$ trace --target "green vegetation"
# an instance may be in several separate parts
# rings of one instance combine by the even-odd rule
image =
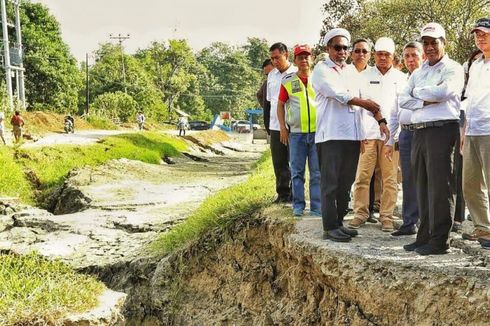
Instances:
[[[112,130],[118,129],[117,128],[117,127],[110,119],[94,115],[90,115],[86,117],[86,121],[95,129]]]
[[[160,236],[151,246],[151,250],[156,254],[160,255],[169,253],[184,246],[189,243],[198,239],[215,228],[223,229],[232,225],[239,219],[246,219],[270,203],[274,195],[274,177],[270,152],[267,152],[257,165],[256,169],[246,182],[231,187],[220,191],[203,202],[200,207],[183,222]]]
[[[0,325],[37,325],[52,324],[67,314],[86,311],[96,306],[98,297],[102,292],[104,288],[102,283],[86,275],[77,274],[67,265],[59,261],[48,261],[36,254],[32,253],[24,256],[0,254]]]
[[[26,179],[22,167],[15,162],[14,157],[14,149],[4,146],[0,146],[0,158],[2,173],[0,173],[0,196],[18,197],[24,199],[26,202],[31,197],[32,187]]]
[[[22,169],[29,171],[28,176],[31,181],[36,183],[43,192],[48,192],[52,187],[60,184],[72,169],[87,166],[96,166],[113,159],[126,158],[159,165],[163,156],[176,156],[187,148],[186,143],[179,139],[158,133],[145,132],[141,133],[125,134],[108,137],[96,144],[88,146],[78,146],[64,145],[35,149],[18,149],[16,154],[17,162],[12,159],[12,152],[4,149],[0,150],[1,157],[5,159],[14,172],[9,174],[5,173],[0,174],[0,194],[16,194],[25,201],[32,202],[34,195],[26,180],[26,176],[22,175]]]
[[[421,27],[430,22],[438,22],[445,28],[448,41],[447,51],[452,58],[460,62],[465,61],[474,48],[473,36],[469,34],[472,25],[477,19],[490,16],[489,0],[477,0],[473,1],[459,0],[446,0],[442,1],[424,0],[378,0],[374,1],[356,0],[327,0],[324,5],[325,15],[323,33],[334,27],[342,27],[348,29],[352,34],[353,40],[360,38],[368,38],[373,41],[382,36],[388,36],[394,39],[400,52],[404,44],[419,38]]]

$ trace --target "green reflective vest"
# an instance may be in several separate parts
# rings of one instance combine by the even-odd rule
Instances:
[[[308,77],[308,82],[306,87],[296,73],[292,73],[285,76],[282,81],[282,84],[287,91],[290,99],[286,103],[286,121],[290,128],[290,132],[295,133],[311,133],[316,131],[316,110],[314,102],[315,94],[310,81]]]

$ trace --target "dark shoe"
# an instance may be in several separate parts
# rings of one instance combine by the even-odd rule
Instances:
[[[479,242],[481,243],[481,247],[484,249],[490,250],[490,240],[487,240]]]
[[[323,239],[325,240],[327,239],[338,242],[347,242],[351,241],[351,237],[348,235],[344,233],[338,228],[338,229],[326,231],[324,231],[323,235]]]
[[[456,232],[456,233],[462,230],[462,224],[461,222],[457,222],[455,221],[452,227],[451,232]]]
[[[276,204],[286,203],[290,203],[292,201],[287,197],[278,196],[274,201],[273,203]]]
[[[442,246],[435,246],[431,244],[425,244],[425,245],[417,247],[414,251],[419,254],[424,256],[427,255],[438,255],[447,254],[448,252],[449,246],[446,245]]]
[[[417,227],[414,225],[410,225],[412,226],[404,227],[403,227],[396,231],[390,234],[393,236],[398,236],[413,235],[417,233]]]
[[[341,232],[342,232],[347,235],[351,237],[354,237],[358,235],[358,231],[354,229],[347,228],[343,226],[340,226],[339,228]]]
[[[403,246],[404,250],[408,251],[411,252],[409,251],[414,251],[415,249],[424,245],[425,244],[421,243],[415,241],[415,242],[408,244]]]
[[[366,221],[370,223],[377,223],[378,221],[375,217],[373,212],[369,212],[369,216],[367,220]]]

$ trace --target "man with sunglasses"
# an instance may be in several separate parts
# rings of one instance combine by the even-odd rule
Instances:
[[[464,71],[460,64],[450,59],[445,52],[446,42],[446,36],[444,28],[436,23],[429,23],[422,28],[421,35],[423,50],[427,59],[422,66],[411,74],[407,86],[400,96],[400,106],[405,109],[412,110],[411,122],[415,131],[413,136],[411,164],[417,184],[417,199],[419,211],[420,225],[415,242],[404,246],[405,251],[414,251],[421,255],[445,254],[449,248],[449,236],[454,217],[456,188],[455,167],[453,158],[456,148],[459,131],[460,97],[464,84]]]
[[[277,115],[278,98],[282,80],[288,74],[296,72],[297,68],[288,61],[288,50],[285,44],[279,42],[272,45],[269,50],[271,59],[274,69],[269,72],[267,79],[267,99],[270,103],[270,116],[269,120],[270,138],[270,144],[273,166],[276,179],[276,187],[277,197],[274,203],[287,203],[291,202],[291,178],[289,164],[288,146],[280,142],[280,124]]]
[[[394,133],[389,139],[380,134],[378,123],[371,112],[363,111],[363,122],[365,130],[365,152],[361,154],[354,186],[354,217],[349,223],[349,227],[356,229],[365,223],[369,216],[369,187],[376,164],[380,167],[380,174],[382,178],[382,188],[380,204],[380,213],[381,231],[390,232],[394,231],[393,213],[397,197],[397,176],[398,162],[397,157],[385,156],[385,148],[394,144]],[[393,60],[395,52],[395,45],[393,39],[386,37],[380,37],[375,44],[375,66],[368,69],[363,73],[365,80],[361,88],[361,95],[366,98],[371,99],[380,105],[382,115],[388,117],[398,105],[397,96],[406,83],[406,75],[393,66]]]
[[[329,31],[325,36],[323,42],[326,51],[329,55],[328,59],[318,63],[315,67],[311,78],[313,87],[316,95],[315,100],[317,112],[315,141],[319,158],[321,177],[321,199],[323,230],[324,228],[323,238],[341,242],[347,242],[357,235],[357,231],[343,227],[343,219],[347,212],[350,190],[354,181],[359,155],[362,150],[364,135],[362,126],[361,107],[371,111],[379,124],[381,132],[389,139],[389,131],[381,114],[379,105],[370,99],[361,99],[359,95],[359,87],[355,80],[359,78],[353,66],[345,64],[349,54],[350,34],[346,29],[337,28]]]
[[[371,43],[366,39],[358,39],[353,42],[351,55],[352,63],[355,67],[358,72],[360,73],[366,70],[369,66],[368,64],[371,57]]]

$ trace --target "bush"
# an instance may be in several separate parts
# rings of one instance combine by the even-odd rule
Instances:
[[[90,115],[86,117],[86,120],[93,128],[107,130],[113,130],[117,129],[117,126],[109,119],[105,117],[102,117],[94,115]]]
[[[93,104],[94,110],[97,115],[111,119],[117,118],[122,122],[128,122],[130,118],[135,117],[137,110],[138,105],[132,96],[120,91],[113,93],[105,93],[97,96]]]

